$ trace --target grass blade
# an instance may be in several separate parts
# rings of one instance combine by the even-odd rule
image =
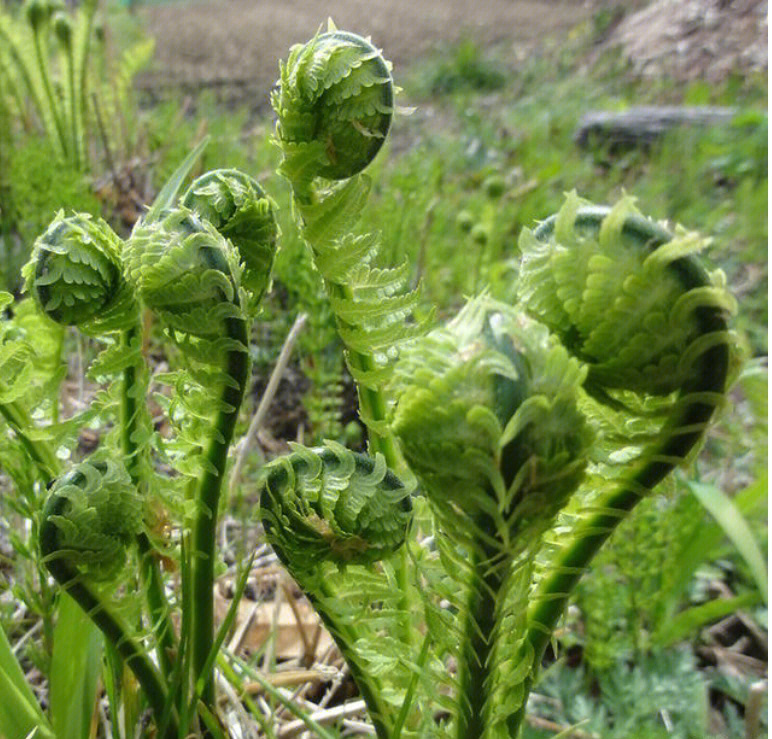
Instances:
[[[750,527],[738,508],[730,498],[718,488],[712,485],[694,482],[687,483],[691,491],[722,529],[746,563],[756,584],[766,604],[768,597],[767,572],[764,558]]]
[[[158,219],[160,213],[171,205],[177,196],[184,180],[209,143],[210,137],[206,136],[187,156],[164,185],[158,194],[144,218],[144,223],[150,223]]]
[[[93,713],[96,706],[96,691],[101,662],[102,640],[99,630],[71,597],[64,592],[60,598],[58,619],[54,633],[54,642],[50,678],[50,713],[52,726],[58,739],[87,739],[90,734]]]
[[[0,697],[0,737],[24,737],[33,732],[40,739],[55,739],[55,736],[38,703],[11,648],[4,630],[0,626]]]
[[[759,593],[754,591],[745,593],[737,597],[717,599],[685,610],[663,624],[653,638],[653,644],[658,647],[666,648],[697,632],[702,626],[720,619],[760,600]]]

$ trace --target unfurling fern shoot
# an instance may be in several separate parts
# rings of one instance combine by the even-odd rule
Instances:
[[[45,314],[58,323],[76,326],[87,335],[102,336],[116,333],[120,335],[106,354],[113,353],[120,358],[116,365],[123,373],[120,398],[120,423],[121,445],[127,470],[134,486],[140,483],[146,450],[142,440],[147,439],[149,422],[144,404],[140,402],[146,388],[146,370],[139,349],[139,309],[133,288],[123,275],[123,243],[104,221],[82,214],[67,216],[60,212],[41,236],[35,242],[30,260],[23,270],[26,280],[26,289],[31,292]],[[140,569],[143,582],[147,585],[151,620],[158,630],[159,658],[166,667],[170,667],[168,654],[173,648],[173,634],[159,569],[153,557],[151,544],[145,532],[139,529],[136,535],[141,558]]]
[[[167,213],[160,221],[138,225],[128,243],[125,258],[125,273],[144,306],[158,316],[212,395],[211,406],[216,412],[207,446],[203,451],[200,477],[194,499],[196,508],[192,526],[193,570],[191,598],[196,605],[193,614],[192,668],[194,681],[203,680],[202,698],[208,706],[214,703],[213,674],[204,674],[214,638],[214,618],[212,594],[216,556],[215,543],[217,513],[228,451],[249,375],[247,299],[240,282],[241,268],[236,250],[214,227],[186,208],[178,208]]]
[[[516,310],[484,296],[471,301],[451,323],[428,334],[405,351],[397,366],[393,390],[398,399],[392,423],[409,465],[418,477],[440,525],[439,546],[456,594],[452,605],[458,613],[458,623],[449,629],[450,637],[438,635],[458,664],[456,705],[458,710],[453,735],[460,738],[507,736],[506,718],[525,698],[519,675],[531,667],[526,654],[514,665],[511,657],[525,636],[525,612],[534,556],[543,533],[583,478],[592,436],[578,405],[586,369],[543,327]]]
[[[254,179],[236,169],[221,169],[208,172],[195,180],[180,199],[181,205],[192,210],[211,225],[233,244],[237,251],[243,267],[241,282],[247,293],[249,306],[252,311],[258,306],[269,284],[279,234],[274,212],[276,206]]]
[[[406,472],[387,422],[388,409],[384,389],[392,370],[391,364],[401,344],[424,333],[429,319],[415,320],[414,312],[420,296],[407,288],[408,264],[392,267],[373,267],[382,246],[378,235],[353,233],[370,192],[370,179],[363,171],[381,149],[394,113],[394,89],[390,65],[368,39],[337,30],[330,21],[329,31],[291,49],[288,60],[280,65],[279,89],[271,97],[277,120],[275,141],[284,155],[279,171],[289,182],[293,191],[293,204],[300,221],[302,237],[310,247],[315,265],[322,277],[345,351],[347,365],[357,385],[360,417],[368,429],[370,454],[383,454],[388,468],[398,474]],[[409,576],[405,556],[402,552],[397,577],[403,594],[404,638],[410,640]]]
[[[158,670],[146,653],[137,634],[111,606],[105,586],[121,577],[125,570],[129,548],[143,528],[144,505],[124,466],[111,460],[92,459],[77,466],[53,484],[43,509],[39,533],[40,548],[44,564],[62,587],[93,620],[136,676],[155,714],[159,728],[166,724],[168,738],[177,736],[174,715],[169,712],[168,691]]]
[[[696,256],[707,240],[680,227],[673,233],[641,215],[627,197],[611,209],[593,206],[570,194],[560,212],[531,231],[525,229],[520,240],[523,262],[518,288],[525,308],[559,335],[567,348],[588,365],[586,388],[592,398],[627,420],[628,445],[637,445],[641,450],[622,476],[617,469],[593,501],[592,508],[573,518],[570,530],[563,535],[532,595],[528,613],[528,632],[523,647],[535,660],[526,682],[526,693],[537,673],[541,656],[569,595],[597,551],[633,506],[700,445],[716,408],[722,406],[739,358],[727,322],[736,304],[725,288],[722,272],[708,273]],[[659,428],[636,436],[631,419],[661,419]],[[524,705],[510,721],[514,731],[522,724]]]
[[[64,325],[75,325],[86,333],[94,335],[129,326],[138,316],[132,291],[123,278],[120,256],[122,247],[120,239],[103,220],[83,214],[66,216],[61,211],[34,244],[32,256],[23,271],[26,281],[26,289],[33,294],[44,312],[53,320]]]
[[[382,455],[373,457],[352,452],[333,442],[327,442],[326,447],[310,449],[295,445],[291,454],[277,459],[265,467],[261,489],[261,516],[267,537],[280,559],[311,599],[346,660],[367,706],[379,737],[391,737],[390,707],[384,699],[382,680],[369,672],[356,643],[365,631],[350,619],[351,603],[342,602],[334,586],[335,578],[345,573],[347,566],[363,566],[374,577],[372,564],[390,555],[404,543],[412,516],[412,507],[408,491],[394,473],[388,470]],[[376,610],[376,604],[366,604]]]
[[[406,289],[407,265],[378,269],[371,266],[381,247],[378,236],[370,234],[355,235],[351,232],[361,215],[370,190],[370,179],[362,173],[381,148],[394,112],[394,88],[389,65],[369,40],[336,29],[331,23],[329,32],[292,48],[288,60],[280,66],[279,90],[271,97],[277,115],[276,142],[284,156],[279,170],[291,184],[304,238],[312,250],[315,266],[322,275],[345,348],[348,366],[359,388],[360,414],[370,432],[370,451],[383,453],[390,468],[399,469],[399,457],[385,422],[386,406],[382,390],[389,375],[388,357],[399,344],[424,332],[426,323],[405,323],[416,307],[419,295]]]

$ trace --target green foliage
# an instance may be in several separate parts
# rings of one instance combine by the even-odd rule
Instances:
[[[280,89],[272,98],[272,104],[278,116],[277,135],[284,152],[283,172],[297,189],[318,175],[333,180],[346,179],[363,170],[379,152],[391,124],[394,90],[390,66],[370,42],[354,34],[338,31],[331,22],[329,32],[317,36],[305,45],[294,46],[286,63],[280,66]]]
[[[364,455],[353,454],[340,445],[329,442],[319,451],[296,446],[293,455],[279,458],[265,468],[261,493],[262,516],[268,538],[284,563],[302,579],[329,560],[343,566],[349,563],[369,563],[385,557],[403,544],[410,521],[411,507],[408,491],[395,475],[387,469],[384,459],[380,455],[373,459]]]
[[[710,305],[733,313],[736,305],[723,288],[723,274],[711,276],[712,288],[697,278],[691,292],[685,292],[683,282],[689,279],[683,258],[700,250],[705,244],[697,234],[681,231],[675,237],[640,218],[630,200],[621,200],[612,211],[581,210],[581,201],[572,193],[555,219],[546,221],[533,232],[525,229],[518,243],[523,257],[519,282],[519,297],[529,312],[557,332],[571,351],[591,364],[591,380],[605,386],[665,396],[693,378],[696,368],[686,351],[700,332],[699,309]],[[619,256],[619,242],[627,239],[645,249],[630,249],[624,259]]]
[[[4,286],[10,290],[16,287],[21,266],[28,259],[31,247],[35,239],[46,227],[63,203],[76,212],[87,213],[97,216],[101,211],[101,204],[82,175],[67,164],[58,161],[51,143],[43,138],[31,136],[14,146],[10,146],[2,154],[5,166],[0,171],[0,191],[3,197],[2,216],[3,225],[2,252],[4,256],[0,268],[0,277]]]
[[[31,259],[23,271],[27,291],[32,293],[43,311],[49,318],[64,325],[78,325],[87,333],[99,333],[120,327],[136,319],[136,304],[123,278],[120,257],[121,244],[119,239],[104,221],[80,214],[67,217],[60,211],[43,234],[35,242]]]
[[[257,182],[237,170],[214,170],[195,180],[181,198],[182,205],[196,212],[213,226],[236,247],[243,266],[242,278],[245,288],[251,295],[250,301],[254,307],[261,301],[268,285],[277,245],[278,231],[274,214],[276,206],[266,195]]]
[[[506,84],[506,75],[499,65],[487,58],[483,50],[473,38],[466,38],[455,46],[446,49],[421,70],[418,86],[425,94],[440,95],[468,92],[488,92],[501,89]]]
[[[14,510],[33,521],[30,542],[40,539],[47,565],[106,637],[110,667],[104,674],[113,716],[123,711],[129,730],[149,706],[159,735],[220,734],[212,669],[215,662],[240,696],[246,680],[266,682],[260,671],[221,648],[247,577],[245,572],[222,630],[215,634],[212,606],[217,516],[228,454],[250,375],[249,357],[266,364],[298,308],[312,313],[301,368],[334,396],[317,411],[317,428],[339,432],[343,349],[369,435],[368,454],[354,453],[335,443],[294,450],[269,464],[260,478],[260,513],[268,539],[318,611],[349,666],[379,737],[495,739],[534,733],[523,728],[527,699],[569,595],[607,538],[617,531],[578,593],[587,663],[579,671],[548,671],[542,689],[562,700],[550,717],[607,736],[660,736],[668,720],[675,736],[706,736],[706,684],[687,653],[661,651],[732,609],[757,603],[758,552],[744,545],[745,560],[732,556],[741,586],[728,604],[710,600],[694,585],[694,573],[723,540],[724,532],[679,485],[675,498],[648,494],[678,464],[692,460],[738,366],[726,316],[734,307],[718,274],[704,270],[696,256],[703,238],[641,217],[626,197],[609,210],[570,197],[557,215],[513,238],[532,215],[554,211],[571,175],[597,198],[634,179],[635,157],[623,165],[567,153],[580,88],[559,59],[553,83],[535,88],[524,70],[519,99],[508,114],[514,136],[495,140],[495,122],[464,99],[471,136],[448,141],[442,131],[391,168],[375,162],[369,176],[361,172],[380,149],[394,109],[390,68],[369,41],[333,29],[292,50],[273,98],[279,118],[275,138],[291,188],[268,198],[254,179],[230,168],[202,175],[178,198],[204,147],[190,151],[125,244],[86,216],[60,216],[40,241],[27,274],[34,296],[61,320],[94,320],[117,289],[132,297],[122,321],[104,321],[90,378],[103,387],[84,414],[57,422],[63,334],[27,300],[0,320],[1,422],[0,463],[15,485]],[[171,105],[160,119],[160,174],[193,136],[196,125]],[[274,164],[265,140],[251,156],[232,143],[239,121],[219,118],[218,166]],[[163,420],[154,427],[146,407],[148,325],[139,327],[137,306],[153,313],[163,331],[152,335],[152,359],[169,365],[153,377]],[[723,163],[729,188],[764,189],[765,174],[739,158]],[[86,423],[105,431],[98,454],[72,469],[77,432]],[[249,347],[249,322],[269,284],[280,224],[283,246],[255,348]],[[490,289],[427,334],[433,301],[443,316],[454,312],[461,290]],[[758,504],[761,480],[736,496],[731,529]],[[334,735],[271,687],[265,691],[322,736]],[[160,555],[179,564],[181,589],[174,594],[156,564]],[[744,403],[757,409],[762,392],[749,374]],[[728,456],[724,440],[708,445],[709,466]],[[136,572],[119,572],[123,546],[136,554]],[[273,730],[247,696],[242,703],[269,736]],[[122,532],[98,559],[94,553],[115,526]],[[124,505],[103,516],[108,487]],[[597,686],[598,700],[573,697],[588,683]],[[464,206],[469,237],[459,236],[456,215]],[[130,605],[115,588],[116,579],[138,595]],[[692,204],[673,191],[673,202],[693,216]],[[722,486],[695,474],[701,492]],[[765,146],[755,134],[748,162]],[[163,150],[177,120],[182,135]],[[613,84],[603,95],[624,97],[627,91]],[[91,694],[91,671],[78,695]],[[49,481],[48,509],[38,512]],[[459,69],[475,67],[477,51]]]
[[[574,726],[591,735],[611,739],[631,737],[638,739],[663,739],[670,736],[691,739],[712,737],[708,727],[708,683],[696,668],[693,657],[687,651],[679,650],[668,654],[642,658],[632,665],[620,662],[599,675],[595,689],[598,694],[597,702],[587,699],[585,688],[588,677],[581,668],[572,670],[560,662],[546,672],[540,684],[539,692],[548,698],[539,709],[542,715],[564,726]],[[527,728],[522,739],[536,739],[546,736],[542,731]]]

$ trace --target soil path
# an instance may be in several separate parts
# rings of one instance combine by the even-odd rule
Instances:
[[[216,2],[177,3],[140,9],[148,29],[157,39],[154,67],[140,81],[141,87],[158,89],[167,86],[231,88],[267,91],[278,77],[277,60],[285,57],[290,45],[308,40],[330,16],[339,27],[370,36],[394,63],[397,71],[443,43],[471,37],[481,46],[506,41],[531,45],[552,34],[565,33],[591,15],[596,2],[584,0],[420,0],[395,0],[376,2],[361,0],[220,0]]]

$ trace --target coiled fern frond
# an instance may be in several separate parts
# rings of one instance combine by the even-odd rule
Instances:
[[[441,586],[442,596],[454,606],[455,618],[429,601],[436,640],[458,663],[455,736],[508,736],[507,718],[525,699],[523,683],[531,665],[525,653],[516,661],[511,658],[525,638],[525,617],[533,557],[542,535],[583,477],[592,437],[579,406],[586,370],[546,329],[514,309],[483,296],[471,301],[449,325],[436,329],[404,350],[395,370],[393,394],[398,398],[391,423],[410,468],[416,473],[441,527],[437,541],[448,581]]]
[[[135,323],[138,317],[137,306],[132,289],[123,278],[121,260],[122,245],[120,239],[103,220],[79,212],[67,217],[60,211],[43,234],[35,242],[30,260],[23,269],[26,289],[34,296],[44,313],[56,322],[66,325],[77,325],[83,332],[95,335],[124,328]]]
[[[409,666],[416,659],[393,636],[403,615],[397,608],[403,594],[394,579],[390,556],[404,544],[413,513],[408,490],[385,464],[384,458],[354,453],[331,441],[323,447],[310,449],[294,444],[292,453],[267,464],[262,480],[260,513],[267,537],[281,560],[311,600],[346,659],[370,713],[379,736],[388,737],[404,694],[405,680],[409,680]],[[393,665],[388,674],[384,674],[383,663]]]
[[[699,274],[694,262],[686,259],[702,250],[708,241],[696,233],[677,228],[675,235],[639,214],[632,198],[623,198],[611,209],[588,205],[572,193],[559,213],[532,231],[524,229],[519,242],[523,256],[518,294],[529,312],[557,332],[570,350],[590,365],[590,383],[603,388],[617,388],[664,396],[682,387],[697,372],[695,350],[687,351],[701,331],[700,310],[711,308],[733,313],[735,304],[724,288],[723,274]]]
[[[271,271],[277,247],[278,229],[274,213],[276,206],[254,179],[236,169],[222,169],[210,171],[196,179],[180,199],[181,205],[192,210],[216,228],[225,238],[229,239],[238,252],[243,265],[242,284],[248,293],[250,309],[256,308],[269,285]]]
[[[225,319],[243,315],[240,275],[241,271],[236,254],[215,227],[187,209],[179,208],[167,213],[162,220],[149,224],[138,224],[126,246],[124,261],[126,278],[134,286],[143,305],[153,311],[168,328],[173,338],[198,358],[205,355],[195,353],[197,345],[192,339],[215,341],[221,336]]]
[[[166,686],[157,668],[149,658],[138,633],[114,607],[109,591],[125,573],[129,549],[143,529],[145,508],[135,486],[123,465],[103,455],[80,464],[53,483],[43,509],[38,536],[43,562],[62,588],[71,595],[115,647],[140,682],[160,726],[165,725],[164,737],[176,736],[176,718],[170,710]]]
[[[268,538],[283,561],[293,573],[318,567],[320,562],[328,561],[340,564],[374,562],[388,555],[404,543],[412,508],[408,492],[396,476],[388,470],[382,455],[374,458],[352,452],[333,442],[329,442],[321,449],[310,449],[294,444],[292,454],[279,458],[266,466],[262,484],[261,513]]]
[[[377,235],[353,233],[370,192],[370,179],[360,172],[370,163],[380,149],[394,113],[394,89],[389,65],[369,41],[331,26],[330,31],[292,49],[288,61],[282,64],[278,90],[271,99],[277,115],[276,141],[284,156],[279,170],[292,184],[295,208],[301,220],[302,235],[312,250],[316,267],[322,275],[344,345],[349,370],[359,386],[361,418],[370,430],[373,449],[383,451],[393,464],[394,454],[380,438],[389,433],[384,425],[385,405],[381,392],[390,373],[389,361],[402,343],[424,332],[428,321],[410,321],[418,303],[418,292],[407,290],[407,264],[389,268],[379,264],[380,241]]]
[[[285,156],[280,171],[300,190],[316,177],[334,180],[347,179],[360,172],[370,163],[382,146],[389,128],[394,109],[394,92],[390,65],[369,41],[355,34],[338,31],[332,24],[329,32],[318,35],[306,44],[292,46],[287,62],[280,64],[280,88],[272,95],[272,104],[278,115],[277,136]]]
[[[532,231],[524,231],[520,242],[524,258],[519,291],[526,308],[556,331],[570,351],[588,364],[586,387],[593,399],[583,407],[599,434],[598,466],[580,495],[566,509],[539,556],[540,566],[528,611],[527,637],[518,654],[533,655],[534,667],[526,682],[527,690],[535,678],[541,655],[570,594],[597,551],[634,506],[700,445],[716,408],[721,407],[739,361],[735,341],[726,323],[735,303],[725,289],[722,273],[709,273],[695,256],[706,241],[679,228],[674,233],[638,214],[629,198],[610,209],[587,205],[571,194],[560,212]],[[512,719],[513,728],[522,724],[523,708]]]
[[[119,576],[125,567],[128,548],[142,528],[144,515],[143,502],[123,465],[113,460],[91,459],[77,466],[56,481],[49,492],[43,511],[40,533],[41,550],[47,565],[58,580],[75,568],[82,576],[95,581],[109,581]],[[66,560],[67,573],[58,559]]]

